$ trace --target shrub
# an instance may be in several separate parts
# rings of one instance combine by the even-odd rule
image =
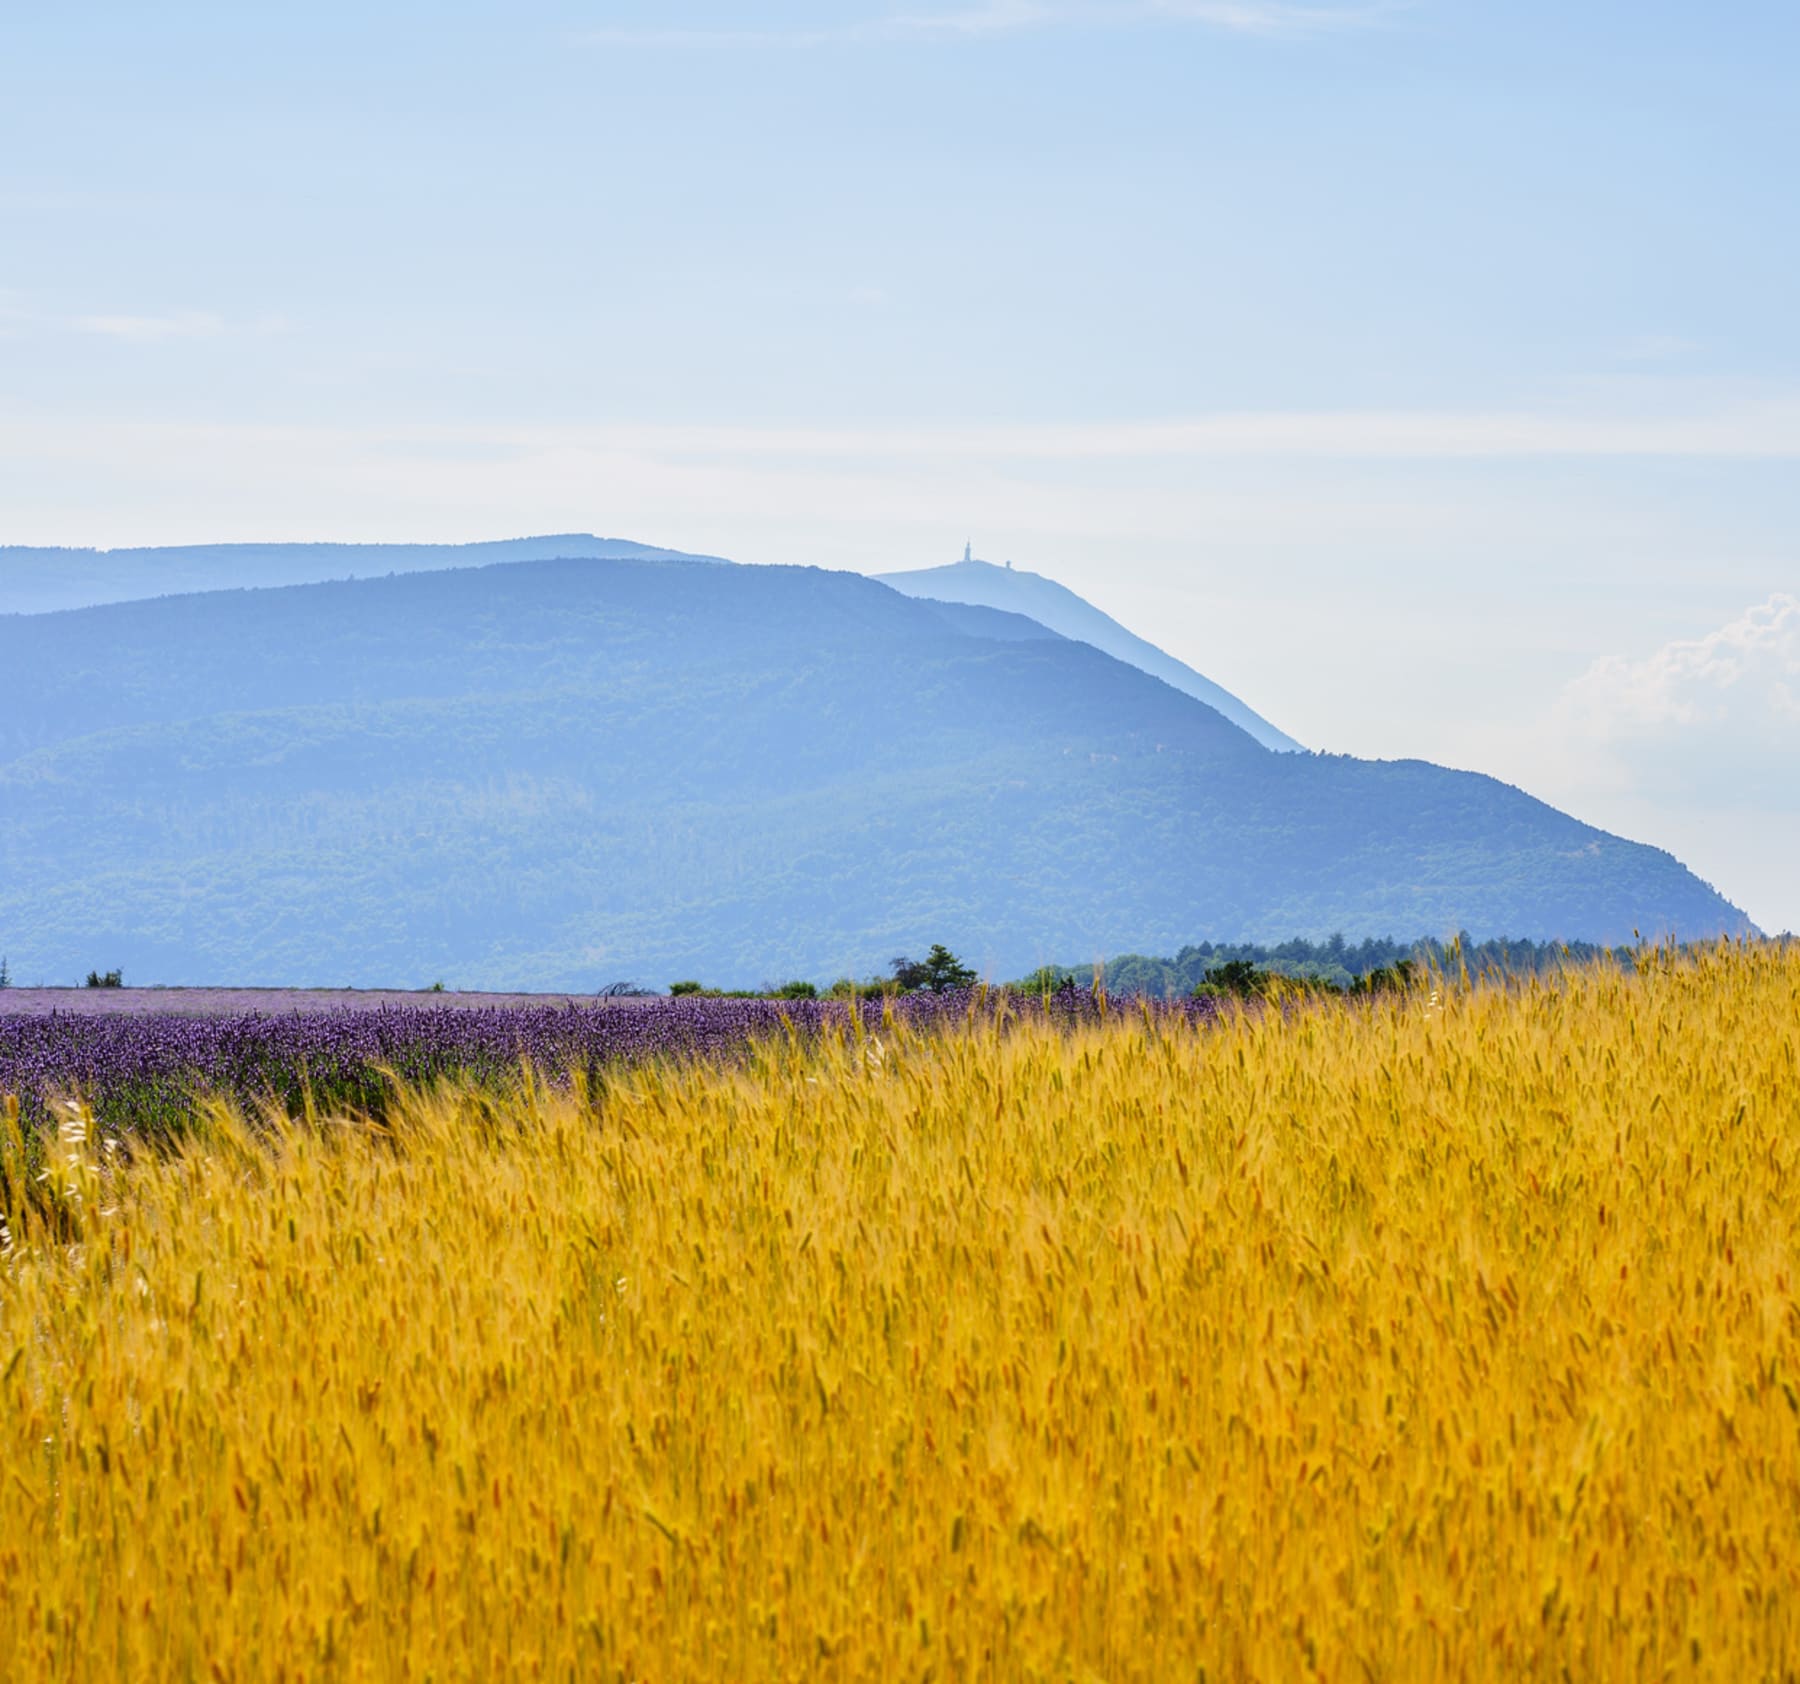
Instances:
[[[1217,964],[1209,969],[1204,980],[1193,990],[1196,998],[1209,997],[1246,999],[1260,997],[1266,993],[1270,977],[1249,960],[1236,959]]]
[[[1054,965],[1044,965],[1018,980],[1005,986],[1013,992],[1037,995],[1054,993],[1065,987],[1078,984],[1082,980],[1074,970]]]
[[[892,977],[875,976],[860,982],[848,976],[837,979],[830,986],[827,997],[836,1000],[848,1000],[896,994],[901,991]]]
[[[1305,994],[1336,994],[1342,991],[1330,977],[1261,969],[1249,959],[1234,959],[1214,965],[1193,992],[1195,998],[1273,999]]]
[[[1399,959],[1389,966],[1380,967],[1355,980],[1348,991],[1354,995],[1373,995],[1404,991],[1411,986],[1416,968],[1415,962],[1409,959]]]

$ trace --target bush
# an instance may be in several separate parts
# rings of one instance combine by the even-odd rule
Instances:
[[[1074,971],[1065,967],[1045,964],[1019,980],[1005,985],[1010,991],[1034,995],[1052,994],[1065,987],[1079,984],[1083,979]]]
[[[1194,997],[1235,998],[1244,999],[1261,997],[1267,992],[1270,979],[1267,973],[1260,971],[1253,962],[1245,959],[1235,959],[1210,967],[1205,978],[1194,990]]]
[[[103,974],[91,969],[85,980],[84,986],[90,988],[123,988],[122,972],[115,968]]]
[[[1327,976],[1288,973],[1260,968],[1249,959],[1233,959],[1212,966],[1201,983],[1193,991],[1193,998],[1272,999],[1307,994],[1337,994],[1342,990]]]
[[[1358,978],[1352,983],[1349,992],[1354,995],[1372,995],[1394,992],[1403,992],[1411,986],[1416,967],[1415,962],[1408,959],[1399,959],[1389,966],[1380,967]]]
[[[900,990],[892,977],[876,976],[860,982],[848,976],[835,980],[830,986],[826,997],[836,1000],[851,1000],[897,994]]]

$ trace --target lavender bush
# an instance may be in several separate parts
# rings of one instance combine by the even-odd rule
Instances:
[[[157,1012],[17,1014],[0,1011],[0,1094],[16,1093],[26,1114],[42,1121],[58,1098],[81,1097],[108,1131],[145,1137],[180,1129],[192,1114],[197,1094],[218,1094],[252,1107],[270,1102],[297,1114],[309,1098],[318,1109],[381,1115],[395,1079],[416,1084],[452,1076],[489,1084],[509,1081],[527,1064],[556,1079],[653,1059],[742,1056],[757,1040],[794,1034],[805,1039],[850,1027],[853,1012],[871,1032],[881,1029],[885,1011],[917,1030],[1046,1014],[1060,1024],[1091,1021],[1110,1008],[1092,992],[1069,987],[1045,998],[976,990],[855,1001],[673,998],[604,1003],[490,1007],[406,1006],[199,1016]],[[1191,1001],[1110,1009],[1151,1010],[1160,1018],[1194,1021],[1212,1015],[1211,1002]]]

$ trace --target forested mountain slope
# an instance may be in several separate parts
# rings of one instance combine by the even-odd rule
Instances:
[[[1086,644],[1042,635],[1010,619],[952,615],[851,574],[669,560],[534,562],[0,618],[0,944],[18,981],[64,980],[119,965],[130,980],[590,987],[615,978],[737,981],[868,972],[896,953],[944,938],[995,976],[1089,954],[1172,950],[1191,940],[1423,931],[1629,939],[1633,929],[1690,936],[1746,928],[1742,915],[1665,853],[1600,833],[1494,780],[1424,765],[1268,752],[1209,707]]]

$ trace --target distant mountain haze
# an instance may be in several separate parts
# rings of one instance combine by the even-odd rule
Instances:
[[[561,559],[684,559],[688,553],[627,540],[578,533],[456,544],[255,543],[111,549],[0,546],[0,613],[35,613],[210,591],[319,583],[510,562]],[[1069,590],[1039,575],[968,559],[952,566],[876,576],[907,595],[941,601],[947,622],[960,629],[1003,639],[1059,635],[1088,643],[1206,702],[1269,748],[1291,751],[1302,747],[1223,688],[1139,637]]]
[[[459,544],[254,543],[99,550],[91,549],[0,546],[0,613],[54,611],[179,594],[326,582],[510,562],[559,559],[682,559],[685,553],[634,541],[577,533]],[[981,635],[1005,638],[1056,634],[1091,644],[1207,703],[1269,748],[1293,752],[1302,746],[1219,685],[1137,636],[1068,589],[1040,575],[971,559],[949,566],[875,576],[906,595],[931,598],[966,612],[949,623],[975,631],[974,610],[999,611],[1037,623],[1039,633],[990,619]]]
[[[506,562],[577,557],[616,559],[670,558],[685,553],[620,539],[598,538],[590,534],[565,534],[459,544],[256,543],[112,549],[0,546],[0,613],[55,611],[173,594],[322,582]]]
[[[0,619],[0,947],[19,982],[67,980],[118,965],[135,982],[385,983],[574,989],[693,976],[724,984],[861,974],[943,939],[994,978],[1085,955],[1171,951],[1190,941],[1453,931],[1606,940],[1748,931],[1745,916],[1664,852],[1598,832],[1495,780],[1428,765],[1270,752],[1211,706],[1091,646],[990,606],[917,601],[866,577],[810,569],[591,556],[183,596]]]
[[[1038,574],[965,556],[961,562],[914,571],[882,573],[874,576],[909,596],[985,606],[1025,615],[1065,637],[1086,642],[1208,704],[1268,748],[1284,752],[1301,752],[1304,746],[1268,722],[1230,692],[1132,632],[1065,587]]]

